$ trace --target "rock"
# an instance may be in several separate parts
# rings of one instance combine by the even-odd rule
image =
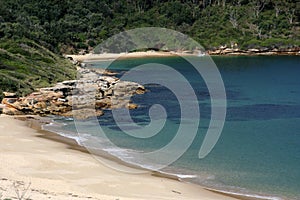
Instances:
[[[25,106],[22,102],[18,101],[15,101],[15,102],[11,104],[11,106],[19,110],[22,110],[26,105]]]
[[[4,98],[17,98],[17,97],[16,93],[7,92],[3,92]]]
[[[138,105],[130,103],[130,100],[133,95],[145,93],[145,88],[140,84],[128,81],[122,81],[115,77],[109,76],[102,76],[88,69],[80,69],[81,74],[81,78],[77,80],[64,81],[59,83],[52,87],[42,88],[38,91],[34,92],[23,98],[15,98],[15,94],[10,93],[6,93],[6,97],[2,100],[2,104],[4,104],[3,112],[11,115],[20,114],[34,114],[45,115],[49,114],[67,116],[73,116],[73,113],[77,119],[83,119],[91,117],[95,115],[99,116],[103,115],[103,111],[100,109],[110,109],[121,108],[136,109]]]
[[[8,115],[23,115],[25,114],[21,111],[13,107],[5,106],[7,107],[3,108],[2,113]]]
[[[3,110],[6,106],[4,104],[0,104],[0,114],[4,113],[3,112]]]
[[[2,100],[2,104],[7,105],[11,105],[17,101],[17,98],[3,98]]]
[[[138,107],[138,105],[136,104],[131,103],[127,104],[127,108],[130,110],[139,108]]]
[[[110,99],[108,98],[107,98],[100,100],[96,100],[95,104],[96,108],[100,108],[104,109],[111,108],[112,104]]]
[[[233,51],[235,50],[231,48],[227,48],[223,50],[222,53],[223,54],[227,54],[235,52]]]
[[[86,63],[80,63],[80,67],[85,68],[86,67]]]
[[[112,76],[114,76],[118,74],[118,73],[110,71],[110,70],[98,68],[93,68],[89,70],[91,70],[91,71],[99,75]]]
[[[144,87],[140,87],[136,89],[136,94],[139,94],[140,95],[145,93],[146,92]]]
[[[18,109],[23,107],[19,106],[19,103],[15,93],[3,92],[4,96],[6,96],[2,99],[1,106],[2,112],[3,114],[12,115],[20,115],[24,114],[23,112]]]
[[[33,105],[35,106],[33,106],[35,110],[42,110],[47,108],[47,104],[43,101],[41,101],[35,104]]]
[[[119,78],[107,76],[102,76],[99,78],[100,82],[107,82],[109,84],[114,84],[119,81]]]
[[[71,86],[75,86],[75,84],[79,81],[75,80],[70,80],[68,81],[64,81],[61,83],[62,85]],[[58,83],[58,85],[59,85],[59,84]]]
[[[81,109],[77,110],[73,110],[65,113],[61,116],[70,117],[72,117],[79,120],[83,120],[93,117],[97,116],[101,116],[105,113],[101,110],[89,109]]]
[[[127,96],[131,96],[135,94],[138,89],[140,90],[144,90],[144,87],[141,85],[137,83],[126,81],[122,81],[118,82],[113,86],[114,94],[118,95],[123,94]]]

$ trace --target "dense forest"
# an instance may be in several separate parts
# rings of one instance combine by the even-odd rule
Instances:
[[[288,47],[293,45],[299,46],[300,29],[299,24],[300,0],[180,0],[120,0],[116,1],[102,0],[0,0],[0,37],[16,39],[25,37],[59,53],[75,53],[82,49],[89,49],[112,35],[132,28],[153,26],[170,28],[188,35],[208,49],[227,44],[237,43],[241,49],[263,46],[278,46]]]
[[[66,53],[77,53],[82,50],[87,51],[91,50],[98,44],[113,35],[125,30],[141,27],[162,27],[172,29],[184,33],[196,40],[207,49],[213,49],[223,45],[237,44],[238,48],[243,49],[266,47],[277,48],[285,48],[300,47],[300,30],[299,26],[300,6],[300,0],[180,0],[120,0],[116,1],[104,0],[0,0],[0,90],[17,91],[24,94],[34,90],[34,88],[47,86],[61,80],[75,78],[75,69],[59,55]]]

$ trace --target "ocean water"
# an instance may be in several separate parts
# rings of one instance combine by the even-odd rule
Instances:
[[[112,63],[109,68],[119,72],[119,78],[134,67],[147,63],[158,63],[170,66],[185,76],[193,87],[199,102],[201,117],[197,134],[188,150],[176,161],[160,171],[167,173],[176,174],[184,180],[212,188],[225,191],[270,199],[300,199],[300,58],[296,56],[255,56],[251,57],[213,57],[223,79],[226,91],[227,101],[227,114],[225,124],[220,138],[211,153],[203,159],[198,159],[198,153],[209,124],[211,115],[211,106],[210,95],[204,82],[191,66],[180,58],[146,58],[118,60]],[[145,160],[142,155],[133,152],[147,153],[162,148],[174,138],[181,123],[195,123],[191,117],[181,121],[180,106],[174,94],[169,89],[158,84],[153,83],[145,85],[147,93],[133,97],[132,102],[139,104],[139,109],[129,111],[133,122],[124,120],[121,124],[116,124],[111,110],[105,110],[105,115],[98,118],[97,123],[91,121],[77,122],[83,132],[80,139],[76,133],[76,128],[72,119],[56,118],[56,122],[64,123],[64,126],[52,126],[52,130],[59,132],[65,136],[76,138],[79,143],[91,145],[91,148],[101,149],[127,162],[146,167],[151,169],[151,162]],[[134,130],[136,125],[145,126],[150,123],[149,110],[153,104],[160,104],[166,109],[167,119],[164,127],[158,134],[148,138],[139,138],[130,136],[124,133],[124,130]],[[106,135],[105,139],[98,134],[99,124]],[[92,63],[93,67],[102,67],[107,65],[103,62],[98,63]],[[155,120],[164,120],[159,116],[155,116]],[[193,58],[197,62],[201,62],[201,58]],[[108,140],[115,145],[110,146]],[[91,143],[84,142],[92,139]],[[169,73],[162,70],[161,73]]]

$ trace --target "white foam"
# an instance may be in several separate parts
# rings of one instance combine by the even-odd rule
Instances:
[[[158,171],[159,173],[171,176],[175,176],[176,177],[180,180],[185,179],[197,178],[198,177],[197,175],[187,174],[182,174],[170,173],[162,171]]]
[[[188,175],[176,174],[179,178],[183,179],[194,178],[199,177],[196,175]]]
[[[79,137],[83,135],[82,133],[80,136],[76,135],[76,133],[69,131],[62,132],[62,130],[61,129],[57,130],[56,128],[61,127],[68,124],[60,123],[51,122],[51,123],[43,125],[42,126],[42,130],[44,130],[49,131],[64,137],[67,138],[75,140],[80,146],[84,146],[82,144],[82,142],[87,141],[87,138],[81,137]]]
[[[75,140],[77,143],[78,144],[81,146],[83,146],[82,143],[83,142],[89,140],[87,139],[82,137],[76,136],[75,136],[61,132],[55,132],[61,136],[71,139]]]
[[[55,123],[51,122],[50,123],[42,125],[43,126],[53,126],[54,124]]]

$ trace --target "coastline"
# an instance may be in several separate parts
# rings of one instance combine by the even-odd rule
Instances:
[[[23,187],[30,184],[28,195],[33,199],[47,199],[52,196],[55,199],[128,199],[134,200],[141,199],[193,199],[229,200],[234,198],[209,191],[197,185],[177,181],[171,178],[166,178],[156,174],[149,172],[142,174],[128,174],[117,171],[107,167],[97,161],[82,147],[77,144],[76,141],[42,130],[38,131],[39,123],[33,120],[27,121],[16,120],[15,117],[0,115],[0,127],[2,130],[0,136],[3,143],[1,147],[1,165],[0,176],[0,185],[4,189],[3,196],[11,199],[15,194],[13,183],[18,182],[23,183]],[[113,165],[119,165],[121,164],[111,160]]]
[[[122,53],[112,53],[96,54],[88,53],[90,54],[78,55],[64,55],[64,57],[65,57],[79,63],[86,62],[104,61],[108,61],[116,59],[138,58],[153,57],[165,57],[184,56],[196,56],[193,54],[184,53],[170,52],[164,52],[146,51],[148,52],[144,52]]]
[[[169,52],[164,52],[146,51],[148,52],[118,53],[112,53],[96,54],[88,53],[90,54],[78,55],[65,55],[63,56],[71,60],[76,64],[76,63],[101,61],[108,61],[116,59],[138,58],[153,57],[163,57],[186,56],[198,56],[200,55],[189,53]],[[232,49],[228,50],[223,50],[209,51],[204,54],[201,54],[200,57],[204,55],[213,56],[298,56],[300,55],[300,51],[284,51],[280,52],[270,51],[266,51],[260,52],[259,50],[247,51],[236,51]]]
[[[138,165],[127,162],[116,156],[106,151],[97,149],[95,152],[91,152],[84,147],[80,145],[80,141],[77,141],[77,138],[72,137],[68,137],[68,132],[57,132],[57,130],[46,130],[45,126],[41,126],[40,119],[46,118],[44,116],[38,120],[30,120],[30,126],[36,128],[40,133],[44,133],[40,137],[51,140],[68,145],[72,149],[81,151],[88,154],[92,154],[95,159],[100,160],[104,159],[104,165],[107,166],[107,163],[113,162],[118,164],[118,167],[123,166],[119,169],[123,170],[123,169],[131,171],[140,170],[152,176],[174,180],[180,182],[194,185],[199,186],[204,189],[208,191],[228,197],[231,197],[235,199],[244,200],[283,200],[283,199],[276,197],[264,194],[245,193],[230,191],[218,188],[218,189],[195,183],[185,179],[185,175],[181,176],[180,174],[176,174],[160,171],[154,171],[146,169]],[[45,123],[41,119],[41,121],[44,125]],[[51,119],[51,123],[54,121]],[[48,120],[45,121],[49,122]]]
[[[186,194],[189,196],[183,196],[184,199],[199,199],[199,194],[201,197],[201,199],[225,199],[225,197],[231,199],[256,200],[268,199],[273,199],[266,196],[252,195],[246,195],[246,194],[230,192],[218,190],[188,183],[182,182],[178,176],[170,174],[171,175],[158,172],[154,172],[148,171],[147,173],[142,175],[141,180],[144,175],[147,177],[158,178],[165,180],[175,181],[179,184],[184,184],[183,189],[188,190]],[[23,126],[28,126],[32,128],[31,131],[37,133],[33,137],[61,144],[64,146],[64,149],[75,151],[81,154],[85,154],[90,157],[95,161],[97,160],[83,147],[78,144],[75,139],[67,138],[62,135],[55,133],[43,130],[41,130],[41,124],[39,120],[35,120],[35,116],[28,120],[28,115],[26,116],[15,116],[14,118],[25,120]],[[117,158],[113,157],[106,152],[104,152],[108,155],[100,154],[99,156],[115,164],[119,167],[132,168],[136,168],[136,166],[133,166]],[[127,55],[122,57],[123,54],[115,54],[109,56],[115,56],[123,58],[152,57],[159,57],[157,56],[165,57],[176,56],[176,54],[164,53],[160,55],[156,54],[138,53],[139,56],[135,56],[127,57]],[[164,194],[161,196],[156,197],[155,199],[176,199],[176,197],[173,198],[173,193],[180,195],[184,194],[180,190],[170,189],[172,195],[163,193],[166,191],[164,191],[158,195]],[[133,199],[150,199],[142,195],[137,198],[127,194],[125,189],[121,195],[118,195],[118,197]],[[114,193],[109,190],[111,192],[103,194],[106,195],[104,199],[113,199],[117,198]],[[98,199],[97,195],[104,195],[93,190],[93,195],[90,195],[93,198]],[[3,181],[12,180],[5,177],[3,179],[0,175],[0,190]],[[216,196],[210,197],[211,193],[214,194],[218,194],[222,196],[214,197]],[[103,57],[102,58],[100,54],[100,58],[106,61],[108,57]],[[189,191],[193,191],[198,188],[197,194]],[[203,193],[203,189],[205,191],[210,191],[206,197],[207,193]],[[148,190],[145,190],[147,195],[151,196],[150,195]],[[123,182],[117,184],[127,184],[127,181]],[[132,174],[127,174],[129,180]],[[90,193],[86,193],[80,196],[89,195]],[[139,182],[143,186],[144,180]],[[1,123],[2,115],[0,121],[0,128],[2,128]],[[190,56],[193,54],[185,54],[184,55]],[[96,61],[89,58],[91,62]],[[95,59],[100,59],[96,55]],[[12,117],[5,116],[11,119],[12,121]],[[119,176],[117,176],[111,175],[115,178]],[[218,55],[221,56],[229,56],[227,55]],[[29,140],[26,137],[25,139],[21,136],[25,140]],[[14,122],[18,124],[20,120],[19,121]],[[101,165],[103,165],[99,162],[96,162]],[[39,118],[47,120],[46,118]],[[1,189],[0,191],[0,198],[1,196]],[[106,168],[106,166],[101,166]],[[76,191],[71,193],[76,193]],[[103,196],[100,197],[103,199]],[[0,133],[0,137],[2,136]],[[46,193],[48,194],[52,192]],[[198,195],[198,197],[194,196]]]

